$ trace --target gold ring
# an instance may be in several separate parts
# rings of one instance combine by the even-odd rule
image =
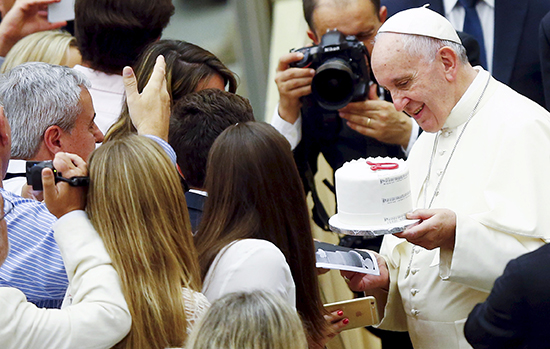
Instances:
[[[371,122],[371,118],[368,118],[368,120],[366,124],[367,129],[368,128]]]

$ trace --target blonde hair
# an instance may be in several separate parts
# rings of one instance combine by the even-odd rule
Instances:
[[[187,349],[209,349],[213,348],[220,349],[286,349],[290,348],[301,349],[309,348],[301,321],[296,311],[277,295],[259,290],[251,292],[230,293],[216,300],[193,331],[186,346]]]
[[[116,346],[120,348],[153,348],[182,347],[187,336],[185,309],[181,286],[200,292],[201,284],[197,253],[194,247],[186,203],[179,176],[174,165],[161,147],[152,140],[142,136],[133,135],[104,144],[93,152],[89,161],[90,183],[86,210],[93,225],[103,240],[121,280],[122,288],[132,316],[132,327],[129,334]]]
[[[26,62],[43,62],[58,65],[64,65],[68,58],[69,47],[76,47],[76,39],[70,33],[62,31],[50,30],[52,31],[43,31],[28,35],[16,43],[6,55],[5,60],[0,69],[0,73],[4,73],[16,66]]]

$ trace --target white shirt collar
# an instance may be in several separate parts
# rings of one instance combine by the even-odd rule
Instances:
[[[204,191],[196,189],[189,189],[189,192],[204,196],[205,197],[207,197],[208,196],[206,191]]]
[[[466,122],[469,118],[472,111],[480,98],[487,83],[487,80],[491,78],[490,74],[480,66],[473,67],[478,73],[468,88],[457,103],[453,108],[443,127],[444,128],[454,128]]]
[[[448,17],[450,13],[458,3],[458,0],[443,0],[443,4],[444,8],[445,16]],[[494,9],[495,4],[495,0],[483,0],[479,2],[481,2],[485,3],[485,4]]]

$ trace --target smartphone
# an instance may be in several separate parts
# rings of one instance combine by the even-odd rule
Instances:
[[[48,22],[53,23],[63,21],[69,21],[75,19],[75,13],[74,8],[75,4],[75,0],[62,0],[59,2],[48,5]]]
[[[323,306],[327,311],[332,312],[339,310],[344,311],[344,316],[349,319],[349,324],[342,330],[348,330],[356,328],[374,325],[379,323],[379,318],[376,301],[375,297],[369,296],[367,297],[359,298],[326,304]]]

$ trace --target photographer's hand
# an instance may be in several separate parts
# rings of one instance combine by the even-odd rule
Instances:
[[[376,84],[371,84],[368,99],[364,101],[350,103],[339,111],[341,117],[347,120],[347,125],[354,130],[362,134],[376,139],[384,143],[400,145],[406,149],[411,136],[413,120],[403,112],[398,112],[392,103],[379,99],[376,92],[378,87]]]
[[[44,190],[44,197],[45,203],[49,211],[58,218],[74,210],[84,210],[86,203],[86,197],[87,187],[71,187],[68,183],[62,182],[55,183],[53,171],[48,168],[42,169],[42,178]],[[54,157],[53,164],[57,171],[61,173],[64,177],[68,178],[80,176],[88,176],[87,165],[79,156],[72,154],[59,152]]]
[[[289,123],[294,124],[300,115],[301,102],[300,97],[305,96],[311,93],[311,82],[315,73],[315,69],[305,68],[297,68],[288,66],[293,62],[299,61],[303,58],[303,54],[299,52],[293,52],[284,55],[280,58],[275,79],[280,96],[278,112],[281,118]]]
[[[43,195],[43,191],[39,190],[33,190],[32,186],[25,183],[22,187],[21,192],[21,196],[25,198],[42,202],[44,200]]]

